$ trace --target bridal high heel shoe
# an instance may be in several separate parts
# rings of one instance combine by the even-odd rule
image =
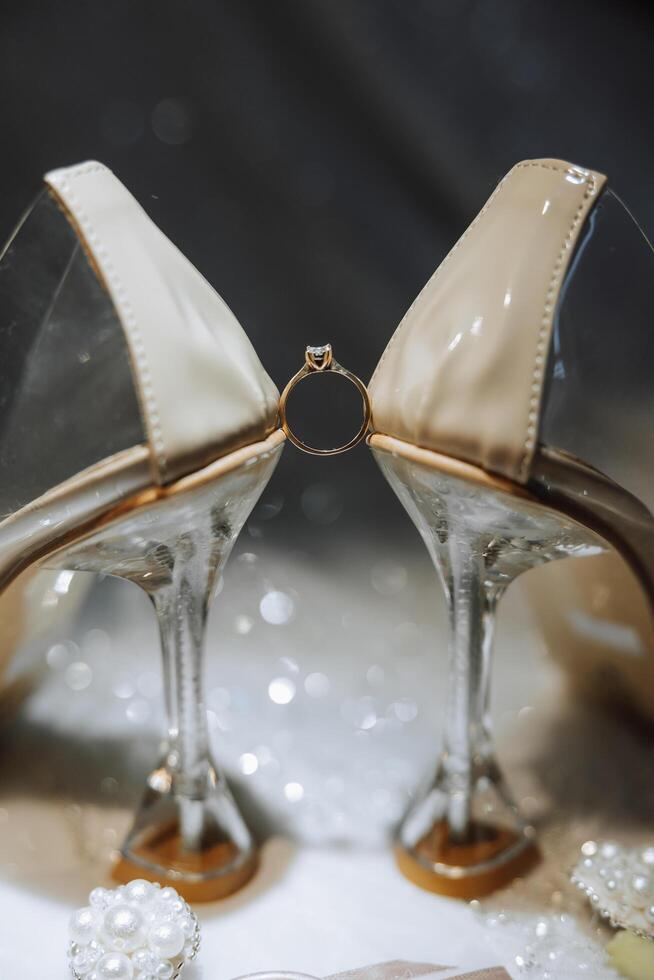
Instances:
[[[203,642],[208,607],[218,578],[241,527],[274,469],[285,437],[277,427],[278,394],[233,315],[213,289],[162,234],[117,179],[101,164],[88,163],[47,174],[43,192],[21,221],[0,262],[0,585],[4,592],[24,570],[35,566],[101,572],[134,581],[150,596],[159,622],[169,724],[160,762],[148,779],[144,800],[124,847],[117,875],[167,881],[194,901],[228,894],[248,880],[256,865],[255,844],[210,753],[202,685]]]
[[[421,292],[390,341],[370,384],[373,435],[368,439],[377,461],[419,530],[442,579],[450,615],[450,689],[443,750],[435,782],[404,819],[397,845],[398,863],[410,879],[434,891],[471,899],[502,885],[537,859],[534,835],[512,799],[494,758],[488,711],[494,611],[507,586],[524,570],[565,557],[584,557],[581,562],[564,562],[568,585],[578,573],[588,584],[596,572],[610,582],[613,573],[625,579],[624,558],[652,601],[654,594],[654,446],[652,440],[654,342],[650,324],[654,253],[631,216],[598,173],[555,160],[533,160],[515,166]],[[555,613],[544,595],[551,632],[558,636],[575,631],[568,605]],[[577,589],[577,598],[590,600],[592,588]]]

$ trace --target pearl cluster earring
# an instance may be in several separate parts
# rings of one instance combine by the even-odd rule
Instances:
[[[74,912],[69,927],[70,944],[68,949],[69,963],[75,980],[176,980],[180,975],[184,965],[196,956],[200,945],[200,928],[197,918],[188,905],[173,888],[138,879],[115,889],[96,888],[89,894],[89,905]]]

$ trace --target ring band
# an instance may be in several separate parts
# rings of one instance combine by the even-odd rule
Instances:
[[[283,390],[280,401],[280,414],[282,429],[290,441],[301,450],[312,455],[334,455],[345,452],[353,448],[364,439],[370,426],[371,416],[371,404],[366,386],[358,377],[344,368],[334,359],[331,344],[317,347],[308,345],[305,352],[305,364],[290,380]],[[321,449],[307,445],[293,433],[287,421],[286,406],[289,395],[295,386],[307,376],[330,372],[342,375],[355,385],[361,395],[363,406],[363,421],[358,433],[348,442],[332,449]]]

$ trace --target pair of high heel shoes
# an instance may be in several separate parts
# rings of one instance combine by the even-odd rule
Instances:
[[[504,883],[534,860],[534,837],[512,801],[494,760],[488,710],[493,624],[497,603],[515,576],[537,565],[568,556],[586,556],[585,562],[568,562],[566,598],[590,596],[595,575],[628,576],[619,556],[625,558],[650,597],[654,587],[654,473],[649,290],[654,263],[651,249],[631,217],[598,174],[551,159],[517,164],[411,306],[380,360],[369,389],[373,409],[369,447],[424,538],[444,586],[450,617],[450,688],[443,751],[435,783],[408,815],[398,833],[397,852],[402,870],[420,885],[447,894],[471,898]],[[210,753],[202,687],[203,638],[211,594],[238,533],[270,477],[283,447],[278,393],[231,311],[104,166],[89,163],[47,174],[44,191],[19,225],[0,264],[0,588],[18,587],[35,566],[101,572],[134,581],[150,596],[159,621],[169,727],[164,758],[148,779],[144,800],[125,844],[116,875],[170,881],[192,899],[221,897],[244,885],[256,867],[256,846]],[[551,629],[575,646],[570,609],[562,602],[545,616]]]

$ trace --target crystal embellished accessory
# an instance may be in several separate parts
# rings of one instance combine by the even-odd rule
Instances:
[[[337,455],[353,448],[364,439],[368,432],[371,420],[371,406],[366,386],[358,377],[340,365],[334,358],[331,343],[319,346],[307,346],[305,350],[305,364],[289,381],[282,392],[280,400],[280,418],[281,426],[288,439],[300,450],[313,455]],[[293,433],[288,423],[286,409],[288,399],[294,387],[305,378],[329,372],[342,375],[355,385],[361,396],[363,407],[363,419],[360,429],[352,439],[342,445],[329,449],[322,449],[308,445]]]
[[[571,880],[588,898],[591,904],[601,917],[609,921],[613,927],[628,930],[644,938],[654,939],[654,846],[639,848],[626,848],[612,841],[600,842],[589,840],[582,845],[580,858],[571,875]]]
[[[197,918],[188,905],[171,886],[162,888],[159,884],[137,879],[115,889],[96,888],[90,893],[88,906],[78,909],[70,918],[68,955],[71,971],[76,980],[177,980],[181,975],[184,965],[196,957],[200,944],[200,928]]]
[[[582,927],[569,912],[525,911],[519,908],[483,910],[477,902],[473,902],[478,920],[483,930],[485,941],[500,961],[509,966],[511,978],[534,980],[618,980],[618,976],[611,965],[606,951],[589,930]]]

